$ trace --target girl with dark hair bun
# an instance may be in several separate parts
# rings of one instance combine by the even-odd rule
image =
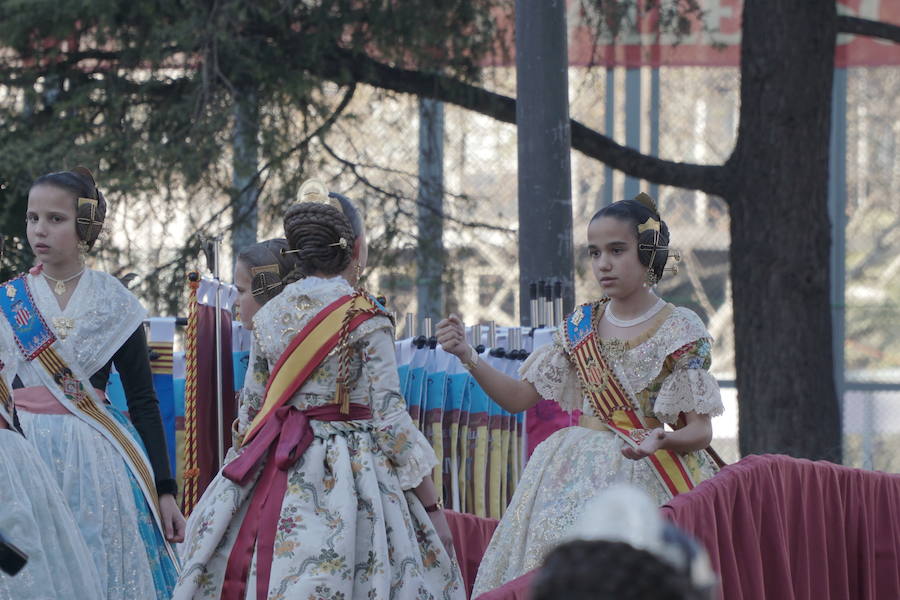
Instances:
[[[28,273],[3,284],[0,321],[0,347],[18,349],[7,368],[14,387],[12,393],[24,434],[50,469],[69,504],[99,572],[99,582],[105,599],[168,599],[177,577],[177,556],[169,543],[183,540],[184,521],[175,499],[176,485],[170,469],[158,403],[152,383],[148,349],[143,322],[147,313],[137,300],[114,276],[85,267],[85,255],[92,249],[102,229],[108,207],[89,170],[78,168],[39,177],[29,191],[26,219],[27,238],[39,264]],[[105,390],[113,364],[121,376],[126,395],[130,421],[106,401]]]
[[[238,297],[234,305],[237,315],[246,330],[253,330],[252,320],[258,310],[267,302],[279,294],[287,283],[287,279],[296,267],[296,261],[292,255],[285,253],[289,248],[286,239],[280,238],[256,243],[240,251],[236,259],[233,279],[238,292]]]
[[[520,380],[509,378],[481,360],[466,340],[464,324],[454,315],[437,324],[437,337],[443,348],[459,358],[482,387],[499,405],[513,413],[524,411],[544,398],[557,401],[565,411],[582,410],[579,426],[559,430],[536,447],[480,565],[472,597],[480,595],[537,567],[544,555],[564,536],[585,503],[612,482],[630,482],[645,490],[659,505],[716,473],[718,468],[713,454],[706,450],[712,437],[711,418],[723,410],[716,380],[709,374],[711,338],[699,317],[687,308],[676,307],[659,298],[654,291],[670,255],[668,230],[650,197],[642,193],[634,199],[618,202],[598,212],[588,225],[587,238],[592,270],[605,295],[603,299],[578,306],[559,327],[552,343],[534,351],[520,369]]]
[[[289,255],[295,258],[294,280],[256,312],[248,375],[241,396],[235,450],[202,497],[188,522],[184,569],[173,598],[343,598],[357,600],[376,598],[461,600],[466,594],[455,559],[450,531],[430,475],[438,462],[430,445],[410,418],[399,388],[391,318],[377,301],[356,287],[367,263],[367,245],[361,215],[350,200],[330,192],[315,179],[300,187],[300,201],[288,210],[284,220]]]

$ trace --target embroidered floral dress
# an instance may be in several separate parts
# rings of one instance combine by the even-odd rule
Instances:
[[[369,421],[310,421],[316,438],[288,472],[288,488],[282,502],[268,591],[269,600],[460,599],[465,597],[459,569],[444,549],[427,513],[410,490],[430,474],[437,461],[429,444],[409,418],[399,387],[393,340],[393,326],[386,317],[376,316],[353,330],[349,340],[355,350],[350,369],[350,402],[370,406],[374,417]],[[183,569],[174,598],[220,598],[227,562],[262,468],[242,487],[218,473],[189,518],[186,542],[182,545]],[[257,313],[248,375],[242,392],[237,434],[242,437],[260,408],[270,372],[294,336],[324,307],[354,290],[342,278],[326,279],[311,277],[291,284]],[[301,410],[334,402],[338,357],[333,351],[288,402]],[[246,590],[246,598],[256,598],[256,555],[255,551]],[[231,451],[225,462],[233,460],[237,453]]]
[[[611,431],[574,426],[557,431],[538,446],[529,461],[509,506],[494,534],[480,566],[472,597],[476,597],[540,566],[545,554],[560,542],[579,517],[583,507],[602,489],[616,482],[627,482],[641,487],[660,505],[672,497],[656,476],[648,460],[631,460],[620,454],[624,442]],[[672,425],[684,411],[719,416],[723,408],[717,383],[709,373],[711,337],[697,315],[688,309],[679,307],[671,310],[658,327],[628,344],[621,356],[609,355],[607,359],[637,412]],[[577,373],[566,352],[564,324],[555,333],[554,342],[536,350],[521,367],[520,376],[533,384],[542,397],[556,401],[569,413],[579,407],[585,415],[593,415],[593,409],[583,394]],[[718,468],[705,452],[692,452],[687,458],[698,461],[698,469],[706,478],[714,475]]]

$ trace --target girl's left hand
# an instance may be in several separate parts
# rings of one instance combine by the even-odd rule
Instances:
[[[660,449],[666,436],[666,431],[662,428],[656,428],[650,432],[647,436],[636,448],[629,445],[624,446],[620,452],[627,458],[634,460],[639,460],[651,455]]]
[[[185,534],[186,522],[172,494],[164,494],[159,497],[160,511],[166,540],[173,543],[183,542]]]
[[[455,550],[453,542],[453,537],[443,509],[428,513],[441,541],[450,557],[455,559]]]

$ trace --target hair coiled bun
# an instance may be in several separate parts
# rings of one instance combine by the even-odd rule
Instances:
[[[353,247],[357,238],[350,221],[343,211],[331,205],[318,202],[301,202],[288,209],[284,219],[285,234],[289,245],[296,258],[297,266],[288,278],[298,275],[304,277],[313,274],[336,275],[344,271],[350,263]],[[341,245],[341,239],[345,239],[345,244]]]

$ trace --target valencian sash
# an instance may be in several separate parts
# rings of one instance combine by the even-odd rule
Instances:
[[[27,362],[36,360],[43,368],[44,374],[41,378],[47,388],[68,411],[93,427],[117,450],[143,493],[159,530],[164,531],[161,518],[152,467],[146,454],[129,431],[105,410],[85,374],[76,374],[66,361],[56,346],[57,339],[38,309],[24,274],[0,285],[0,312],[10,325],[16,345]],[[174,564],[179,564],[177,555],[167,541],[165,546]]]
[[[585,394],[589,400],[596,417],[610,430],[631,446],[636,447],[645,439],[651,430],[663,426],[659,420],[638,414],[614,372],[607,362],[601,350],[600,341],[593,328],[597,305],[586,304],[578,307],[566,319],[565,331],[568,344],[567,350],[574,363]],[[658,479],[673,496],[691,490],[695,485],[688,465],[680,454],[671,450],[660,450],[647,457]]]
[[[357,293],[341,297],[323,309],[296,335],[279,359],[270,375],[266,388],[264,402],[259,412],[252,421],[241,444],[247,445],[264,425],[265,421],[290,399],[331,352],[342,342],[345,335],[375,315],[389,316],[385,309],[375,299],[364,293]],[[346,405],[344,394],[350,394],[339,377],[337,396],[342,405]]]

